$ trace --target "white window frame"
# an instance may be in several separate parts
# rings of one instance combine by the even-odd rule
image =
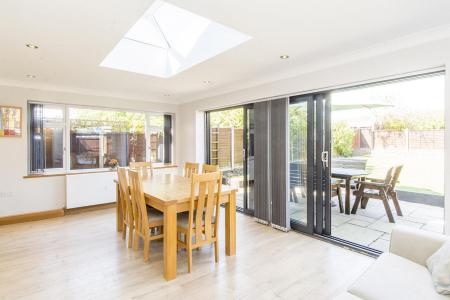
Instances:
[[[157,127],[151,124],[151,117],[154,116],[163,116],[168,114],[147,113],[146,116],[146,127],[145,125],[146,133],[146,142],[147,146],[146,159],[147,161],[151,161],[151,138],[150,140],[152,129]],[[162,132],[164,133],[164,124],[163,122]],[[163,143],[163,155],[165,150],[164,147],[165,146]],[[157,163],[162,163],[165,161],[160,162],[156,162],[152,161],[152,162]],[[171,162],[173,159],[173,155],[172,153]],[[173,144],[173,137],[172,139],[172,146]],[[173,113],[172,115],[171,113],[172,117],[173,119]],[[163,121],[164,123],[164,118]]]
[[[125,109],[109,108],[92,106],[76,105],[66,105],[66,134],[69,140],[70,136],[70,117],[69,110],[72,108],[87,109],[91,110],[108,111],[122,112],[141,113],[145,115],[145,120],[144,126],[145,124],[144,132],[146,140],[146,152],[145,157],[148,162],[149,152],[147,147],[148,139],[147,130],[148,132],[147,123],[147,116],[152,113],[144,111],[140,111],[129,109]],[[89,172],[109,170],[110,169],[106,167],[93,168],[87,169],[71,169],[70,143],[69,142],[68,151],[69,155],[66,155],[66,159],[67,165],[66,172],[69,173]],[[100,166],[103,165],[103,161],[104,153],[102,143],[99,146],[99,155],[98,157]],[[100,142],[102,141],[100,138]]]
[[[44,106],[49,106],[58,107],[62,109],[63,115],[62,121],[56,122],[58,121],[49,121],[43,120],[43,128],[63,128],[63,159],[62,157],[63,164],[63,168],[47,168],[49,169],[44,168],[43,171],[44,174],[55,174],[65,172],[67,167],[66,160],[66,156],[67,142],[65,128],[66,124],[65,119],[66,121],[66,109],[64,104],[46,102],[32,101],[28,101],[27,105],[27,109],[29,108],[29,104],[40,104]],[[31,153],[28,153],[28,168],[30,167],[30,163]],[[29,146],[30,140],[27,141],[29,151],[31,151]],[[28,170],[28,174],[33,173],[28,169]],[[30,134],[28,126],[28,137]],[[27,119],[27,123],[31,120]]]
[[[27,106],[32,103],[40,104],[50,106],[61,107],[63,110],[63,121],[59,122],[44,122],[44,129],[48,123],[48,126],[54,128],[63,128],[63,168],[44,169],[42,174],[75,173],[86,172],[86,173],[98,171],[109,170],[109,168],[102,167],[86,169],[71,169],[70,140],[70,124],[69,109],[74,108],[89,109],[94,110],[109,111],[126,112],[141,113],[145,114],[145,126],[144,131],[146,142],[146,153],[145,155],[146,161],[150,161],[151,157],[151,152],[150,135],[152,126],[150,120],[150,116],[163,116],[169,114],[172,116],[172,120],[174,119],[174,113],[169,113],[157,112],[141,111],[130,109],[125,109],[101,107],[84,105],[68,104],[28,100]],[[174,125],[172,121],[172,149],[174,144]],[[100,145],[99,161],[99,165],[101,165],[103,156]],[[172,150],[171,160],[172,162],[174,158],[174,154]],[[31,157],[31,153],[29,153],[27,160],[29,161]],[[29,169],[27,173],[31,173]],[[28,145],[29,148],[29,141],[27,141]],[[27,122],[29,122],[28,118]]]

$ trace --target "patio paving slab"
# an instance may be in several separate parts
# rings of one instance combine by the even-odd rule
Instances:
[[[388,252],[389,250],[390,242],[386,240],[379,238],[381,239],[378,239],[374,242],[370,244],[369,243],[369,247],[385,252]]]
[[[375,223],[371,224],[368,228],[386,233],[391,233],[393,228],[397,225],[402,225],[414,228],[420,228],[425,224],[421,223],[417,223],[404,220],[400,219],[400,217],[396,217],[396,223],[389,223],[387,217],[383,217],[375,222]]]
[[[390,233],[385,233],[379,238],[387,241],[390,241],[391,235]]]
[[[390,235],[393,227],[397,225],[402,225],[440,233],[443,233],[443,208],[400,200],[400,204],[404,217],[397,216],[392,203],[390,204],[396,223],[389,223],[382,202],[378,200],[370,200],[367,205],[366,209],[359,208],[356,214],[347,215],[339,212],[339,206],[333,206],[331,211],[332,225],[331,232],[333,236],[382,251],[387,251],[389,247]],[[300,203],[290,203],[290,217],[299,220],[306,220],[306,204],[302,202]],[[332,199],[336,204],[338,202],[336,197]],[[352,195],[351,202],[353,206],[354,197]]]
[[[442,208],[435,207],[418,204],[421,207],[418,207],[415,211],[410,214],[411,217],[417,217],[434,219],[438,218],[443,219],[444,215],[443,211],[445,210]]]
[[[336,226],[336,227],[341,225],[353,219],[349,216],[344,214],[339,215],[335,214],[333,214],[331,218],[331,220],[332,226]]]
[[[378,231],[347,223],[345,223],[335,229],[332,233],[333,236],[343,239],[353,241],[351,242],[357,243],[363,245],[369,245],[375,241],[384,234],[382,232]]]
[[[362,227],[367,227],[371,224],[373,223],[365,221],[364,221],[356,219],[353,219],[348,222],[348,223],[354,225],[356,225]]]
[[[444,230],[444,224],[443,220],[434,220],[426,223],[421,229],[438,233],[442,233]]]

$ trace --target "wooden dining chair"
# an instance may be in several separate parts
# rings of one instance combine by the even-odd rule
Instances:
[[[198,174],[199,168],[199,163],[186,162],[184,168],[184,177],[189,178],[191,178],[193,174]]]
[[[204,174],[206,173],[219,172],[220,170],[218,165],[203,164],[202,167],[202,173]]]
[[[123,226],[122,231],[124,240],[126,239],[127,227],[129,232],[128,235],[128,248],[132,247],[133,240],[134,222],[132,207],[128,185],[127,173],[127,169],[123,167],[119,167],[117,170],[118,177],[120,198],[122,211]]]
[[[128,175],[129,173],[130,188],[131,200],[135,227],[134,246],[134,250],[138,249],[139,238],[142,238],[144,242],[144,261],[148,261],[149,259],[150,242],[157,239],[161,239],[164,237],[163,230],[163,214],[155,209],[147,209],[143,189],[142,176],[141,172],[134,170],[129,170]],[[159,229],[160,234],[156,234],[154,229]]]
[[[153,176],[153,171],[152,162],[130,162],[130,169],[135,170],[139,170],[142,174],[142,176],[144,179]]]
[[[193,174],[191,184],[190,207],[188,214],[179,214],[177,230],[178,233],[177,244],[179,248],[185,248],[188,256],[188,272],[192,271],[192,250],[214,243],[215,253],[215,262],[219,262],[219,248],[218,244],[219,240],[219,231],[220,197],[222,186],[222,177],[219,172],[203,174]]]

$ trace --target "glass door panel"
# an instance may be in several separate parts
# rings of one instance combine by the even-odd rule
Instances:
[[[291,221],[291,227],[295,229],[309,233],[313,233],[314,223],[314,192],[313,184],[314,148],[313,142],[314,136],[314,104],[312,96],[303,96],[290,99],[289,112],[289,187],[290,196],[289,210]]]
[[[245,208],[244,203],[244,188],[245,184],[244,175],[244,107],[240,107],[223,110],[207,112],[207,120],[208,124],[207,126],[208,136],[207,140],[210,145],[207,145],[208,151],[208,160],[210,164],[218,165],[223,175],[223,179],[224,183],[238,189],[237,198],[237,207],[242,210]]]
[[[305,225],[307,224],[307,159],[307,129],[308,125],[307,114],[308,114],[306,101],[293,104],[289,107],[290,126],[289,133],[290,137],[289,158],[289,162],[290,172],[289,176],[290,180],[290,215],[293,220]]]
[[[254,210],[254,133],[255,129],[254,120],[254,110],[253,105],[249,105],[244,107],[244,120],[245,124],[244,133],[244,191],[245,195],[244,208],[244,212],[252,214]]]
[[[330,217],[323,209],[329,205],[329,165],[328,161],[329,143],[329,131],[328,112],[329,108],[328,101],[325,94],[313,94],[309,95],[290,98],[289,113],[289,171],[290,195],[289,210],[292,228],[309,233],[315,232],[321,234],[324,232],[324,220]]]

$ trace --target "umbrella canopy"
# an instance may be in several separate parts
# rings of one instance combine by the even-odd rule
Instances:
[[[357,103],[355,104],[332,104],[331,108],[333,112],[334,111],[342,111],[347,110],[362,109],[366,108],[367,109],[371,109],[387,107],[391,107],[395,106],[391,104],[371,103],[367,103],[369,104],[363,103]]]

